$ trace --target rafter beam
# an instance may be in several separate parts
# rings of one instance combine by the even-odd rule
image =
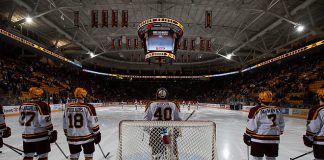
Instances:
[[[233,50],[234,53],[240,50],[240,49],[244,47],[249,43],[255,40],[259,37],[260,37],[266,33],[267,31],[271,30],[276,27],[280,25],[281,24],[283,20],[282,19],[278,19],[280,20],[277,20],[266,28],[261,31],[260,32],[256,34],[247,41],[242,44]],[[307,0],[305,1],[290,12],[291,15],[295,15],[297,11],[298,11],[305,8],[316,1],[317,0]]]

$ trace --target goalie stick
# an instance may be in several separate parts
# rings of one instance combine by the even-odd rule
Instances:
[[[313,153],[313,151],[312,151],[305,153],[301,155],[294,158],[290,158],[290,160],[295,160],[307,155]]]
[[[193,110],[191,114],[184,120],[187,121],[188,121],[195,112],[197,110]]]

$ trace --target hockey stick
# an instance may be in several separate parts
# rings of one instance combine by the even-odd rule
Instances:
[[[191,114],[184,120],[187,121],[188,121],[195,112],[197,110],[193,110]]]
[[[15,152],[20,155],[23,155],[23,151],[19,149],[9,145],[5,143],[3,143],[4,145]]]
[[[103,154],[104,158],[107,158],[109,156],[110,152],[109,152],[105,155],[99,142],[98,145],[100,149],[102,154]]]
[[[301,155],[294,158],[290,158],[290,160],[295,160],[307,155],[313,153],[313,151],[312,151],[305,153]]]
[[[66,159],[68,159],[68,157],[64,152],[61,147],[56,143],[58,142],[55,142],[55,144],[59,149]]]
[[[247,144],[247,154],[248,160],[249,160],[250,156],[249,150],[249,146]]]

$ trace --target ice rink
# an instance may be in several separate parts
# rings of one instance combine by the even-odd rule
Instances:
[[[200,107],[192,117],[191,120],[210,120],[215,122],[217,126],[217,137],[216,141],[217,145],[217,154],[218,160],[247,160],[247,148],[242,139],[242,136],[245,131],[246,120],[247,118],[247,112],[224,110],[213,108],[206,108]],[[140,107],[136,111],[134,106],[129,106],[122,108],[119,106],[113,106],[111,107],[107,107],[97,108],[97,112],[99,117],[100,129],[102,136],[101,145],[105,153],[109,151],[112,154],[106,159],[115,159],[118,143],[118,125],[121,120],[141,120],[143,117],[144,108]],[[297,156],[312,150],[311,148],[308,148],[303,145],[302,136],[305,132],[305,126],[306,122],[305,120],[290,118],[285,118],[286,124],[286,128],[284,134],[281,138],[281,141],[279,155],[279,160],[289,160],[289,158]],[[7,125],[11,127],[12,131],[12,135],[9,139],[4,139],[4,142],[15,147],[22,149],[21,129],[18,125],[18,117],[6,117]],[[62,128],[62,112],[55,113],[52,113],[52,120],[54,127],[59,133],[57,142],[62,148],[67,155],[69,153],[68,146]],[[0,156],[0,160],[12,160],[23,159],[18,154],[5,147],[0,149],[3,153]],[[62,154],[56,146],[52,143],[52,150],[49,155],[49,160],[61,160],[65,159]],[[95,160],[100,160],[104,159],[97,145],[94,157]],[[180,112],[182,117],[186,118],[192,110],[190,111],[184,109]],[[299,159],[300,160],[310,160],[314,158],[312,154]],[[83,159],[83,155],[81,155],[80,159]]]

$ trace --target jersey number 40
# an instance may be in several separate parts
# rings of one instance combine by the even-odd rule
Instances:
[[[158,119],[159,120],[163,120],[168,121],[172,119],[172,109],[168,107],[163,109],[161,108],[157,108],[157,109],[154,114],[154,117]]]

